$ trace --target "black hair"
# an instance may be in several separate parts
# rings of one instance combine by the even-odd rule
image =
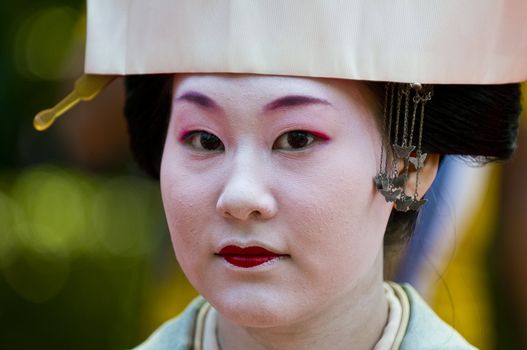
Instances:
[[[520,84],[482,85],[434,85],[433,90],[433,97],[426,105],[423,132],[422,150],[426,153],[435,153],[441,155],[458,155],[471,165],[480,166],[493,161],[503,161],[511,158],[517,145],[517,137],[519,126],[519,118],[521,111],[521,93]],[[385,246],[394,246],[406,242],[415,228],[418,212],[414,211],[403,212],[392,210],[388,223],[385,235]],[[377,101],[384,101],[385,95],[385,83],[374,83],[369,85]],[[402,138],[403,121],[401,117],[399,128],[399,139]],[[394,126],[390,139],[394,139]]]
[[[433,99],[426,104],[422,146],[424,152],[446,155],[460,155],[473,164],[479,165],[492,161],[509,159],[515,150],[521,109],[520,83],[496,85],[435,85]],[[125,106],[125,115],[128,122],[131,149],[138,164],[151,177],[158,179],[162,154],[171,110],[173,74],[162,74],[158,75],[132,75],[125,78],[126,95]],[[391,246],[405,242],[413,231],[418,213],[414,211],[403,212],[392,210],[385,234],[385,246]],[[377,101],[384,101],[384,83],[368,83]]]
[[[140,168],[150,176],[155,179],[159,179],[159,174],[161,161],[171,109],[173,75],[159,74],[161,75],[131,75],[125,77],[125,102],[124,113],[128,123],[128,131],[130,138],[130,146],[133,154]]]

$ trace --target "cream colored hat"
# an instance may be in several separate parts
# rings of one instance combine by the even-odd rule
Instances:
[[[217,72],[324,77],[380,81],[452,84],[494,84],[527,81],[527,1],[523,0],[222,0],[88,0],[88,22],[85,71],[88,75],[79,80],[73,93],[52,109],[41,112],[35,119],[35,127],[40,130],[47,128],[55,118],[69,109],[80,99],[90,99],[117,75],[190,72]]]

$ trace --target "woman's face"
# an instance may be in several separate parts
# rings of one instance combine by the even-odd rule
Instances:
[[[223,316],[240,325],[262,327],[289,324],[307,319],[367,288],[367,284],[378,283],[382,272],[382,250],[383,236],[391,207],[375,189],[372,179],[378,171],[381,139],[371,103],[361,82],[290,77],[245,75],[182,75],[175,78],[172,112],[161,167],[161,187],[164,206],[176,256],[189,281]]]

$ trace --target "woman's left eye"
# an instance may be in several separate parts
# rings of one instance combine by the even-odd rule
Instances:
[[[290,150],[300,150],[308,147],[316,141],[317,137],[311,133],[306,131],[296,130],[294,131],[287,132],[278,137],[278,138],[273,145],[273,149]]]

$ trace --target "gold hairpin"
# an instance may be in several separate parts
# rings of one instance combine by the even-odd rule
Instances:
[[[82,100],[87,101],[92,99],[107,85],[117,77],[113,75],[94,75],[86,74],[76,80],[73,91],[52,108],[41,111],[34,117],[33,124],[34,128],[39,131],[43,131],[50,127],[57,118],[66,112]]]

